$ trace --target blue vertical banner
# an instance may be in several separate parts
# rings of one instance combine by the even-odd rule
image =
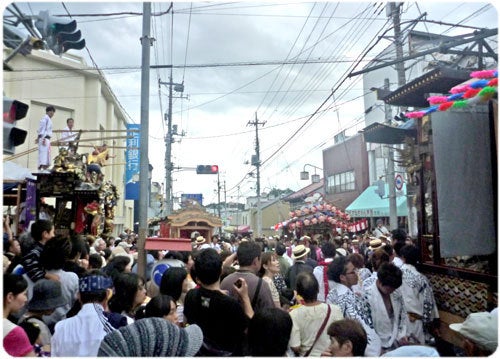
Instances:
[[[125,199],[130,200],[139,200],[139,181],[140,159],[140,124],[127,124],[126,158],[125,187]]]

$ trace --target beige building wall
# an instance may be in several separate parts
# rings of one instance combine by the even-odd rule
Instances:
[[[52,121],[54,130],[62,130],[66,125],[66,118],[71,117],[75,119],[75,130],[101,130],[102,132],[83,132],[78,153],[89,153],[93,148],[84,146],[98,145],[105,141],[110,146],[126,147],[126,139],[105,139],[105,137],[127,136],[125,132],[103,132],[112,130],[125,130],[127,122],[125,115],[106,82],[99,76],[97,71],[81,69],[88,67],[80,57],[66,54],[62,57],[43,51],[34,51],[28,56],[17,55],[7,64],[15,71],[3,71],[3,95],[19,100],[29,105],[29,110],[25,118],[17,122],[17,127],[29,131],[25,143],[15,148],[16,157],[11,161],[37,172],[37,147],[35,141],[40,120],[45,113],[46,106],[52,105],[57,109]],[[109,151],[117,156],[108,161],[109,166],[102,168],[106,180],[111,180],[117,187],[120,197],[115,212],[115,234],[119,233],[125,228],[133,228],[133,201],[124,201],[125,149],[112,149]],[[51,155],[52,159],[58,154],[58,147],[53,145]],[[61,138],[61,133],[54,133],[53,140]],[[4,48],[4,58],[12,50]],[[5,155],[4,160],[11,156]]]

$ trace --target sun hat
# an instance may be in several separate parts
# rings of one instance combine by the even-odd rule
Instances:
[[[374,250],[382,247],[383,244],[381,240],[377,238],[378,239],[374,239],[370,240],[369,244],[369,248],[372,250]]]
[[[27,306],[28,310],[42,311],[54,309],[61,306],[67,304],[62,294],[61,283],[57,281],[45,279],[40,279],[34,284],[32,297]]]
[[[196,244],[201,244],[205,243],[206,240],[205,239],[203,236],[198,236],[196,239]]]
[[[310,249],[309,248],[304,246],[305,245],[296,245],[298,246],[294,247],[292,254],[292,259],[298,259],[306,256],[310,251]]]
[[[479,346],[489,351],[494,352],[498,345],[498,316],[496,311],[494,312],[481,312],[469,314],[465,321],[462,323],[449,324],[450,329],[454,330],[470,340]]]
[[[203,334],[199,326],[195,324],[182,328],[162,318],[153,317],[138,320],[131,324],[120,328],[106,335],[100,345],[97,356],[126,357],[193,357],[199,350],[203,341]]]

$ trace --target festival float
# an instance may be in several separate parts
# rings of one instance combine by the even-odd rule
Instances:
[[[354,233],[364,231],[368,228],[368,222],[365,218],[357,221],[352,221],[350,215],[335,206],[334,204],[322,201],[320,196],[315,197],[310,197],[306,199],[306,205],[289,213],[289,219],[275,225],[275,230],[282,230],[283,234],[292,237],[299,238],[304,235],[310,235],[321,234],[325,238],[332,238],[347,232]]]

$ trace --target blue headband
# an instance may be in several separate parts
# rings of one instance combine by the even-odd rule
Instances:
[[[79,292],[96,292],[103,291],[114,286],[111,278],[100,275],[89,275],[91,276],[86,276],[80,279],[79,280]]]

